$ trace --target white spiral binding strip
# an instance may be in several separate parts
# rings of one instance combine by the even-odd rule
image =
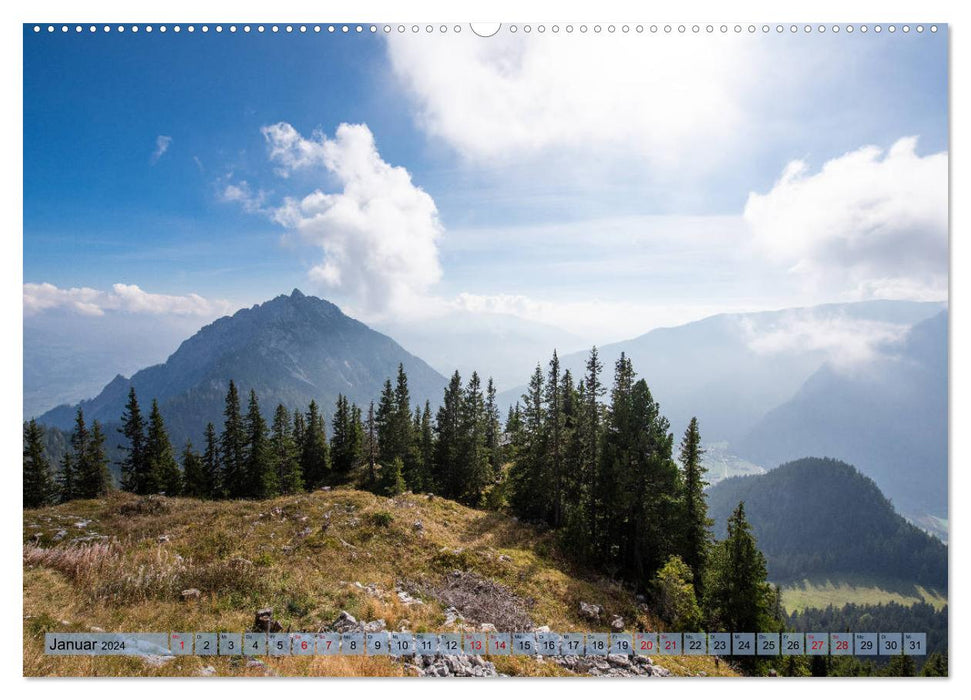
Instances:
[[[807,34],[868,32],[909,33],[938,33],[938,25],[910,24],[839,25],[813,24],[712,25],[684,24],[645,25],[641,24],[578,24],[501,25],[499,30],[513,34],[522,33],[556,34],[619,33],[709,34],[776,33]],[[33,33],[47,32],[76,33],[145,32],[204,33],[304,33],[355,34],[396,33],[403,34],[462,33],[462,25],[403,24],[363,25],[359,24],[267,25],[260,24],[228,25],[178,25],[55,25],[33,25]],[[473,27],[472,34],[478,34]]]

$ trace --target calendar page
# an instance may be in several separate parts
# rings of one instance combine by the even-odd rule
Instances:
[[[326,22],[317,6],[300,22],[125,22],[106,17],[23,23],[23,513],[23,675],[33,677],[422,677],[427,685],[451,677],[927,677],[948,675],[949,411],[949,25],[931,22],[736,21]]]

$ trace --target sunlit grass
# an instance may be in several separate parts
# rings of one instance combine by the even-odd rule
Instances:
[[[43,634],[52,631],[162,632],[243,631],[251,628],[255,610],[269,605],[285,630],[315,631],[330,624],[342,609],[364,620],[384,619],[389,629],[442,632],[446,616],[442,605],[426,594],[423,605],[405,605],[394,592],[397,582],[434,585],[454,569],[468,570],[499,583],[527,603],[531,622],[558,630],[606,631],[611,615],[622,615],[629,629],[658,629],[657,621],[623,586],[571,566],[558,555],[551,535],[497,514],[474,510],[440,498],[408,494],[390,500],[364,492],[342,489],[257,502],[207,502],[190,499],[165,499],[163,508],[139,509],[135,497],[126,494],[24,512],[24,675],[108,676],[149,675],[252,675],[390,676],[407,674],[403,663],[383,657],[259,658],[266,665],[248,666],[245,659],[221,657],[179,657],[159,665],[134,657],[44,656]],[[500,672],[515,675],[570,675],[551,661],[510,657],[492,659]],[[711,658],[674,657],[654,660],[682,675],[731,673],[725,664],[717,668]],[[606,612],[599,626],[579,617],[580,600],[600,604]],[[183,588],[199,588],[200,599],[183,601],[180,594]],[[376,584],[377,596],[367,590],[367,584]]]

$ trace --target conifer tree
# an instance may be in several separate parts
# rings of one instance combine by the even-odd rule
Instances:
[[[238,391],[234,381],[230,380],[229,387],[226,398],[224,413],[224,426],[220,441],[221,472],[223,485],[227,498],[244,498],[247,494],[247,486],[244,466],[246,443],[246,433],[243,422]]]
[[[457,500],[464,491],[460,462],[461,454],[461,420],[463,397],[461,378],[458,371],[455,370],[444,392],[443,402],[437,413],[435,430],[437,437],[434,462],[435,466],[434,473],[435,482],[444,497]]]
[[[337,401],[335,413],[332,420],[332,429],[330,447],[332,468],[339,479],[344,480],[359,463],[361,458],[361,433],[359,411],[356,406],[352,408],[346,396],[339,394]]]
[[[390,464],[395,456],[399,456],[397,451],[398,447],[395,432],[397,413],[397,406],[394,389],[390,379],[386,379],[375,413],[378,449],[378,460],[381,465]]]
[[[398,495],[404,492],[405,488],[405,483],[402,475],[403,467],[403,460],[399,457],[395,457],[390,464],[386,464],[382,465],[378,479],[376,491],[380,495],[391,497]]]
[[[430,401],[426,400],[421,416],[418,439],[421,456],[420,489],[431,492],[435,490],[434,475],[435,447],[435,438],[430,405]]]
[[[421,492],[424,488],[425,480],[424,476],[425,468],[421,447],[421,406],[416,406],[412,421],[411,434],[411,443],[409,449],[409,458],[405,463],[404,477],[406,488],[415,493]]]
[[[147,463],[146,450],[145,422],[141,412],[134,386],[130,387],[125,410],[121,418],[122,425],[118,430],[127,439],[127,446],[121,446],[125,451],[126,455],[121,464],[121,489],[139,494],[155,493],[157,485],[152,482]]]
[[[148,465],[149,480],[157,485],[157,490],[162,492],[169,496],[177,496],[181,493],[182,481],[182,476],[171,445],[157,401],[153,400],[149,419],[146,443],[146,458]]]
[[[632,427],[634,431],[630,445],[633,469],[626,474],[618,474],[624,489],[632,498],[626,520],[625,544],[622,548],[622,568],[630,579],[641,583],[649,581],[671,556],[678,552],[678,529],[670,527],[672,523],[678,523],[681,512],[681,491],[680,474],[673,458],[673,438],[668,421],[662,414],[645,381],[641,379],[635,382],[632,388]]]
[[[492,470],[489,463],[489,456],[486,444],[486,413],[480,378],[477,373],[473,372],[464,393],[460,407],[460,456],[456,471],[461,475],[462,488],[458,495],[458,500],[468,505],[477,505],[486,486],[492,478]]]
[[[544,377],[541,367],[537,365],[522,400],[522,429],[519,436],[519,442],[514,447],[516,454],[516,461],[510,471],[510,504],[515,513],[520,517],[527,520],[541,520],[546,518],[549,511],[549,484],[547,479],[546,456],[546,413],[543,400],[544,392]]]
[[[181,455],[183,475],[183,495],[201,499],[210,497],[206,472],[203,459],[192,447],[191,441],[187,441]]]
[[[558,356],[555,349],[549,365],[544,399],[546,406],[546,422],[545,429],[548,454],[548,469],[550,485],[552,490],[549,511],[546,515],[547,522],[554,527],[559,527],[563,520],[563,501],[565,481],[563,470],[563,459],[565,451],[564,438],[564,419],[561,400],[560,367]]]
[[[302,448],[301,466],[305,484],[308,490],[314,490],[325,484],[329,476],[330,468],[330,459],[329,450],[323,418],[320,414],[316,401],[311,401],[306,417]]]
[[[599,498],[602,493],[600,462],[602,454],[604,408],[600,403],[607,390],[600,379],[603,368],[596,346],[593,346],[585,366],[585,375],[582,382],[583,394],[577,431],[576,447],[578,456],[578,479],[580,486],[577,492],[577,506],[571,514],[572,520],[570,530],[574,544],[584,560],[592,560],[600,539],[599,528],[602,519],[597,517]]]
[[[213,499],[220,498],[224,496],[218,443],[214,425],[209,421],[205,433],[205,449],[202,460],[203,464],[205,490],[203,497]]]
[[[35,508],[47,505],[54,499],[54,484],[52,479],[50,465],[44,453],[43,444],[43,429],[32,419],[24,424],[23,451],[23,508]]]
[[[500,476],[504,460],[501,445],[501,432],[499,408],[497,404],[496,390],[492,377],[489,377],[485,397],[485,417],[486,421],[485,432],[485,445],[493,480]]]
[[[772,588],[766,581],[767,574],[765,560],[758,548],[750,526],[745,517],[744,504],[740,502],[728,520],[728,536],[714,551],[715,559],[709,573],[710,581],[706,588],[706,598],[708,613],[713,624],[725,630],[771,631],[775,624],[771,616]]]
[[[276,465],[273,460],[267,430],[267,424],[261,413],[256,392],[251,389],[249,399],[248,409],[245,421],[246,442],[244,454],[244,472],[246,483],[246,497],[262,499],[276,497],[279,493],[279,485]]]
[[[60,465],[60,469],[56,478],[58,503],[64,503],[78,498],[76,473],[73,456],[71,452],[66,452],[63,456]]]
[[[79,406],[76,413],[74,428],[69,441],[72,451],[72,458],[71,463],[73,467],[74,492],[73,497],[78,498],[90,497],[81,494],[83,489],[81,482],[83,475],[90,473],[88,467],[90,432],[86,424],[83,413],[83,409]]]
[[[367,488],[372,489],[376,488],[377,482],[377,458],[378,454],[377,435],[377,428],[375,415],[374,402],[372,401],[369,405],[364,433],[364,454],[367,466],[367,470],[365,478],[365,484]]]
[[[713,522],[708,518],[706,496],[704,490],[707,484],[704,478],[706,471],[702,463],[703,452],[697,418],[692,417],[681,442],[679,456],[683,472],[683,504],[684,522],[682,526],[684,562],[690,567],[694,575],[693,579],[696,594],[700,600],[703,595],[703,581],[707,574],[706,570],[710,541],[710,528]]]
[[[291,420],[289,412],[283,404],[279,404],[275,410],[270,441],[270,448],[271,460],[276,472],[276,478],[280,493],[285,494],[297,493],[303,490],[303,482],[299,457],[296,444],[293,439]]]
[[[413,448],[414,440],[411,407],[407,376],[401,363],[399,364],[394,395],[395,406],[392,431],[393,443],[391,450],[394,456],[402,458],[404,474],[413,475],[417,472],[416,454]]]
[[[303,413],[298,410],[293,412],[293,439],[295,444],[300,452],[304,443],[306,428],[305,419]]]
[[[362,411],[358,405],[351,403],[351,415],[349,433],[349,446],[350,462],[352,469],[358,468],[364,459],[365,426],[362,420]]]
[[[111,487],[111,479],[108,467],[109,462],[106,455],[104,446],[105,438],[100,422],[95,420],[90,431],[83,440],[78,439],[77,444],[83,444],[83,460],[75,456],[76,462],[82,466],[76,470],[77,494],[79,498],[97,498],[106,495]],[[83,427],[81,424],[79,408],[79,428]]]

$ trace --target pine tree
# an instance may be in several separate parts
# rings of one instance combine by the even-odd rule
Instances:
[[[707,514],[707,503],[704,489],[708,485],[704,478],[706,471],[702,463],[703,452],[697,418],[693,417],[682,439],[679,456],[683,471],[683,516],[682,534],[684,539],[683,548],[683,558],[694,574],[693,580],[696,594],[700,600],[703,596],[703,581],[707,574],[706,569],[710,544],[710,528],[712,523]]]
[[[558,356],[555,349],[550,363],[546,384],[546,393],[544,398],[546,406],[546,424],[545,428],[548,453],[548,469],[550,484],[552,489],[550,509],[546,516],[548,524],[558,528],[563,522],[563,501],[565,481],[563,470],[563,459],[565,451],[564,438],[564,419],[561,400],[560,367]]]
[[[283,404],[279,404],[274,414],[270,444],[271,459],[275,470],[280,493],[287,494],[297,493],[303,490],[303,482],[299,457],[296,445],[293,439],[290,414]]]
[[[421,457],[420,486],[422,490],[431,492],[435,490],[434,475],[435,447],[435,438],[430,406],[430,402],[426,400],[421,417],[418,440]]]
[[[485,417],[486,421],[485,432],[485,444],[493,481],[500,476],[504,460],[501,445],[501,432],[499,408],[497,404],[496,390],[492,377],[489,376],[485,398]]]
[[[205,433],[205,451],[203,455],[203,465],[205,490],[203,497],[211,499],[222,498],[224,494],[222,482],[218,443],[214,425],[209,421]]]
[[[332,468],[338,478],[344,481],[353,470],[360,463],[362,446],[361,441],[362,435],[360,424],[359,410],[356,406],[352,408],[346,396],[339,394],[337,401],[335,414],[332,420],[332,430],[330,448]]]
[[[177,496],[181,493],[182,483],[182,476],[171,445],[157,401],[153,400],[149,419],[146,443],[146,458],[148,466],[149,480],[157,484],[157,489],[169,496]]]
[[[772,589],[766,581],[767,574],[765,560],[757,545],[745,516],[743,502],[739,504],[728,520],[728,536],[715,550],[715,556],[710,569],[710,582],[706,587],[706,605],[712,624],[726,630],[772,631],[775,624],[771,616]]]
[[[486,413],[480,378],[477,373],[473,372],[462,398],[460,409],[460,454],[457,471],[461,476],[462,489],[457,499],[468,505],[478,505],[485,487],[492,478],[492,470],[489,463],[489,456],[486,444]]]
[[[376,490],[378,494],[391,497],[401,494],[405,489],[405,483],[402,475],[403,469],[403,462],[400,457],[395,457],[390,464],[382,465],[379,476]]]
[[[605,423],[599,470],[596,480],[596,496],[597,506],[593,514],[596,530],[595,550],[599,553],[600,563],[614,575],[631,563],[624,559],[630,540],[638,536],[628,528],[636,526],[631,520],[635,505],[640,499],[641,493],[631,493],[628,482],[636,470],[635,453],[638,430],[634,414],[634,370],[625,353],[621,353],[614,370],[614,380],[610,394],[610,401]]]
[[[515,463],[518,458],[517,447],[524,442],[523,431],[522,412],[518,401],[508,409],[504,430],[507,440],[505,451],[506,459]]]
[[[76,413],[74,428],[69,441],[72,451],[71,464],[73,468],[72,474],[73,482],[73,498],[83,498],[92,497],[82,494],[85,489],[81,482],[85,475],[92,471],[88,468],[90,434],[83,415],[83,409],[79,406]]]
[[[68,452],[63,455],[60,465],[60,469],[56,478],[57,484],[57,494],[59,503],[64,503],[78,498],[76,472],[72,453]]]
[[[109,462],[106,455],[104,446],[105,438],[100,422],[95,420],[90,431],[83,440],[78,440],[77,444],[83,444],[83,458],[79,459],[76,454],[75,459],[81,466],[76,472],[77,494],[79,498],[97,498],[106,495],[111,487],[111,479],[108,467]]]
[[[349,453],[351,456],[350,462],[353,469],[357,469],[364,459],[365,431],[365,427],[362,418],[362,411],[358,405],[351,403],[351,413],[349,439]]]
[[[35,508],[47,505],[53,500],[54,488],[50,466],[43,449],[43,429],[32,419],[24,424],[23,453],[23,508]]]
[[[602,520],[597,515],[602,487],[600,483],[603,434],[603,417],[604,409],[600,403],[606,391],[600,379],[603,368],[596,346],[593,346],[586,363],[585,374],[582,382],[583,394],[577,431],[576,447],[578,455],[578,480],[580,484],[577,495],[577,506],[571,514],[570,532],[574,546],[585,561],[592,561],[600,541],[599,526]]]
[[[522,400],[522,429],[514,446],[516,459],[510,471],[510,504],[514,512],[520,517],[527,520],[544,520],[549,512],[549,487],[546,464],[546,412],[543,400],[544,392],[544,377],[541,367],[537,365]]]
[[[634,470],[627,474],[625,490],[634,497],[628,517],[627,545],[623,556],[627,574],[631,580],[642,582],[651,580],[672,554],[677,554],[679,541],[677,528],[672,528],[670,523],[677,523],[681,514],[681,485],[679,469],[673,458],[674,438],[667,420],[662,414],[645,381],[641,378],[632,387],[632,417],[635,433],[631,445]]]
[[[455,371],[444,392],[443,402],[437,413],[435,431],[437,435],[434,463],[434,477],[436,485],[444,497],[457,500],[464,491],[461,469],[459,462],[461,455],[461,416],[463,397],[461,378],[458,371]]]
[[[377,435],[377,422],[375,416],[374,401],[370,402],[364,432],[364,454],[367,466],[367,470],[365,478],[365,486],[370,489],[375,489],[377,486],[377,458],[378,454]]]
[[[311,401],[306,416],[306,425],[303,438],[301,464],[304,481],[308,490],[314,490],[325,484],[328,478],[330,470],[330,457],[324,422],[315,401]]]
[[[121,446],[127,454],[121,464],[121,489],[139,494],[153,493],[157,491],[157,484],[152,481],[147,462],[146,449],[145,420],[142,416],[135,389],[132,385],[129,390],[128,398],[125,410],[121,418],[122,425],[118,430],[127,439],[127,446]]]
[[[397,407],[394,390],[391,380],[387,379],[384,384],[375,414],[378,448],[378,460],[381,465],[390,464],[394,457],[399,456],[397,449],[395,430]]]
[[[224,415],[224,426],[220,441],[220,454],[222,465],[222,482],[226,495],[230,498],[242,498],[246,497],[247,484],[245,478],[245,469],[244,465],[246,442],[246,434],[243,423],[238,392],[235,382],[230,380],[228,392],[226,397]]]
[[[207,475],[203,459],[192,447],[191,441],[187,441],[181,456],[183,475],[183,495],[200,499],[209,497],[209,491]]]
[[[393,456],[401,458],[403,465],[403,474],[409,475],[413,480],[417,469],[417,455],[413,449],[414,439],[410,397],[407,376],[401,363],[399,364],[394,395],[395,407],[393,421]]]
[[[246,497],[261,499],[271,498],[280,494],[276,466],[273,461],[267,431],[267,424],[261,413],[256,392],[251,388],[247,414],[245,420],[246,444],[244,454],[244,473],[247,486]]]

